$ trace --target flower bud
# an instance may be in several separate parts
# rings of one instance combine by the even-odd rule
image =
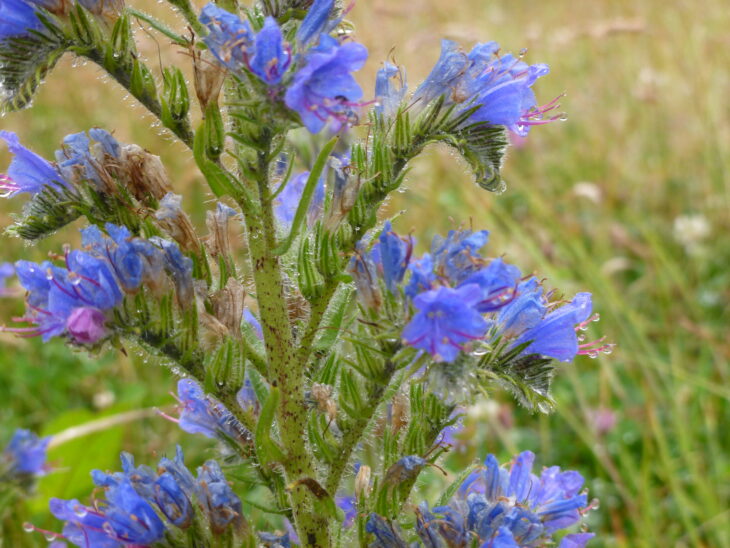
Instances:
[[[409,423],[407,417],[409,409],[409,401],[407,396],[402,393],[398,393],[393,397],[390,415],[390,423],[394,434],[396,434]]]
[[[193,252],[199,251],[199,242],[194,228],[187,214],[182,210],[181,206],[182,196],[168,192],[159,203],[160,209],[155,213],[155,217],[159,223],[181,247],[184,251]]]
[[[243,286],[239,281],[234,278],[229,278],[225,287],[216,293],[212,299],[214,312],[215,316],[220,323],[226,326],[231,335],[235,337],[240,337],[241,333],[241,322],[243,315],[245,291]]]
[[[206,214],[206,225],[209,232],[208,236],[204,238],[204,245],[211,256],[216,259],[220,257],[226,258],[231,257],[232,253],[230,242],[228,229],[229,225],[229,219],[237,215],[237,211],[219,202],[215,211],[208,211]]]
[[[103,312],[97,308],[93,307],[78,307],[73,310],[69,316],[66,323],[66,328],[75,341],[82,344],[91,344],[95,343],[101,339],[107,334],[107,330],[105,326],[106,318]]]
[[[121,178],[135,198],[142,202],[146,202],[150,196],[157,200],[161,200],[166,194],[172,190],[166,171],[159,157],[151,154],[137,145],[132,144],[122,148],[119,171]]]
[[[355,480],[355,486],[354,486],[356,498],[367,497],[369,494],[370,490],[371,468],[366,465],[361,465],[357,473]]]
[[[193,54],[194,82],[196,94],[200,103],[201,109],[205,112],[209,104],[217,102],[218,97],[224,81],[226,73],[224,69],[215,59],[211,52],[207,50],[204,51],[195,50]]]
[[[28,3],[34,4],[56,15],[64,16],[68,14],[70,8],[73,4],[73,0],[34,0]]]
[[[119,16],[124,8],[124,0],[78,0],[79,4],[95,15],[99,16],[107,20],[114,20]]]

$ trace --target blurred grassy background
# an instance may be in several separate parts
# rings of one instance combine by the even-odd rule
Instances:
[[[436,60],[441,36],[472,46],[475,41],[498,40],[507,51],[529,47],[528,62],[548,62],[553,72],[537,84],[537,94],[544,103],[566,90],[562,105],[570,120],[535,129],[523,146],[512,148],[504,172],[509,188],[500,197],[480,190],[471,181],[465,165],[442,150],[429,150],[408,177],[408,190],[388,203],[389,212],[406,211],[395,224],[400,231],[412,230],[425,243],[433,234],[463,224],[492,230],[490,250],[529,270],[533,268],[567,293],[589,289],[603,320],[596,327],[619,345],[612,355],[564,367],[555,384],[558,409],[552,416],[532,416],[505,399],[475,408],[466,428],[480,441],[479,454],[489,450],[505,458],[519,450],[535,450],[540,464],[559,464],[579,470],[602,505],[588,520],[599,535],[594,546],[730,546],[730,437],[728,311],[730,296],[730,105],[730,12],[723,0],[662,2],[658,0],[597,2],[505,0],[404,1],[371,0],[359,3],[351,14],[359,40],[370,47],[371,61],[361,80],[369,87],[379,62],[390,55],[406,67],[414,88]],[[1,441],[18,425],[52,433],[99,416],[170,403],[171,376],[136,357],[89,359],[58,346],[2,336],[0,356]],[[39,152],[49,156],[65,134],[98,125],[115,130],[120,140],[139,143],[164,157],[178,189],[185,189],[200,221],[205,196],[197,172],[181,147],[137,122],[138,109],[92,65],[72,70],[69,58],[51,75],[35,101],[35,109],[3,118],[3,129],[14,129]],[[29,508],[35,523],[49,525],[43,510],[48,496],[79,497],[89,492],[88,467],[113,468],[119,448],[133,450],[147,464],[183,437],[166,422],[154,418],[111,429],[59,447],[50,454],[61,468],[42,482],[40,495]],[[38,251],[4,239],[6,259],[36,256],[74,237],[70,231]],[[203,441],[185,436],[194,465],[210,449]],[[450,457],[453,467],[477,454],[472,451]],[[22,200],[3,206],[3,223]],[[154,42],[144,42],[148,58],[157,56]],[[6,305],[5,318],[22,305]]]

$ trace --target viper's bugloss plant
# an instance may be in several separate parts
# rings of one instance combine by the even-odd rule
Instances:
[[[379,217],[380,205],[401,186],[411,163],[429,144],[444,143],[466,159],[479,186],[498,191],[509,131],[524,138],[532,127],[560,119],[555,99],[540,106],[532,88],[549,68],[503,52],[495,42],[477,44],[469,51],[446,39],[431,74],[409,96],[405,69],[384,61],[370,93],[354,77],[368,57],[367,48],[355,41],[342,4],[333,0],[263,0],[246,5],[233,0],[210,3],[198,13],[189,0],[168,0],[187,21],[187,31],[173,29],[123,2],[0,0],[0,107],[4,113],[27,106],[45,75],[65,53],[94,61],[137,99],[188,149],[217,203],[206,214],[206,233],[200,234],[185,211],[183,191],[171,182],[159,157],[133,144],[120,143],[109,130],[91,127],[65,137],[52,160],[26,147],[15,133],[0,131],[12,158],[0,181],[3,197],[17,201],[19,211],[7,233],[31,242],[44,238],[83,218],[79,247],[66,246],[43,262],[24,260],[0,266],[3,296],[24,289],[26,313],[2,330],[47,341],[55,338],[87,351],[136,345],[177,374],[177,412],[161,413],[184,431],[217,440],[221,459],[206,461],[194,476],[183,462],[182,449],[153,470],[122,454],[122,472],[92,474],[97,487],[89,501],[51,499],[50,510],[63,523],[46,537],[83,547],[294,546],[450,547],[583,546],[591,537],[579,523],[591,507],[580,474],[553,467],[532,475],[533,453],[523,452],[505,471],[490,454],[483,466],[463,470],[438,501],[422,501],[412,492],[418,478],[456,444],[463,409],[478,398],[507,387],[525,407],[547,413],[554,405],[549,386],[564,361],[611,350],[602,338],[587,344],[582,333],[596,317],[589,292],[567,297],[501,256],[483,256],[489,232],[458,229],[434,238],[427,253],[419,254],[415,237],[398,233],[390,220]],[[9,484],[44,474],[47,441],[20,429],[3,453],[0,481]],[[168,65],[157,75],[138,54],[133,30],[138,19],[186,52],[194,77],[190,86],[181,67]],[[190,113],[196,96],[201,117]]]

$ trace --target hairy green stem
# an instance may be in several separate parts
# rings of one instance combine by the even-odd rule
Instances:
[[[157,96],[144,92],[135,93],[132,88],[132,69],[129,63],[124,63],[118,62],[111,66],[107,63],[103,52],[97,48],[85,48],[82,50],[78,50],[78,54],[84,56],[104,69],[123,87],[128,91],[152,114],[159,120],[162,121],[162,107]],[[166,126],[185,144],[192,149],[193,143],[193,133],[188,121],[185,120],[174,126]]]
[[[345,432],[342,438],[338,452],[330,468],[325,487],[329,493],[336,492],[353,452],[381,403],[396,370],[394,363],[388,360],[385,364],[381,382],[371,384],[366,404],[366,409],[361,417],[354,421]]]

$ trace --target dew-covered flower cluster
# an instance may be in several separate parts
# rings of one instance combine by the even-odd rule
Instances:
[[[106,473],[95,469],[92,475],[97,491],[91,504],[87,505],[75,500],[50,499],[50,508],[53,515],[64,522],[62,534],[57,536],[80,548],[137,546],[148,546],[162,541],[171,533],[178,538],[197,539],[205,545],[213,537],[224,535],[229,531],[235,534],[240,533],[245,523],[240,499],[232,490],[216,460],[210,460],[197,469],[196,478],[184,464],[182,450],[178,447],[174,459],[162,458],[156,469],[143,465],[135,466],[133,457],[125,452],[121,454],[122,472]]]
[[[378,309],[385,293],[394,296],[404,296],[412,305],[414,312],[402,330],[402,338],[406,343],[431,355],[435,361],[453,362],[463,353],[480,352],[484,346],[499,343],[509,349],[519,348],[521,355],[536,354],[565,362],[570,361],[578,354],[592,354],[611,349],[601,341],[583,344],[580,332],[589,322],[598,319],[592,313],[591,294],[579,293],[571,301],[562,301],[545,291],[540,281],[534,276],[524,276],[519,269],[500,258],[486,259],[478,252],[488,241],[488,231],[450,231],[446,238],[435,236],[430,251],[418,258],[412,258],[413,240],[396,234],[388,222],[369,252],[363,244],[349,266],[364,306]],[[382,280],[386,291],[379,290],[378,280]]]
[[[496,548],[515,548],[553,545],[555,535],[575,526],[592,507],[582,489],[584,480],[576,471],[562,471],[556,466],[544,469],[539,477],[532,473],[534,454],[527,451],[515,457],[508,470],[501,467],[493,455],[489,455],[482,466],[473,472],[461,483],[448,504],[431,508],[427,502],[421,503],[416,510],[416,533],[420,541],[417,545],[429,548],[465,548],[469,546]],[[370,545],[374,548],[408,546],[399,527],[388,519],[373,513],[368,518],[366,529],[375,539]],[[559,548],[581,548],[595,535],[585,532],[564,535],[559,544]]]
[[[267,17],[261,29],[254,33],[249,22],[211,3],[202,8],[201,22],[210,30],[204,40],[219,62],[234,73],[241,77],[246,71],[271,89],[267,92],[273,97],[282,92],[285,105],[298,114],[308,130],[316,134],[330,122],[335,130],[350,120],[363,95],[362,89],[351,74],[362,67],[367,57],[367,48],[354,42],[342,41],[327,34],[338,22],[330,20],[335,0],[316,0],[298,30],[294,44],[285,42],[281,28],[274,18]]]
[[[131,236],[129,229],[108,223],[105,228],[108,236],[95,226],[82,229],[82,250],[65,250],[57,261],[36,262],[21,260],[14,265],[21,286],[27,291],[25,316],[15,320],[22,323],[30,323],[31,327],[2,328],[26,336],[41,336],[45,342],[53,337],[63,336],[73,343],[84,345],[93,345],[111,335],[109,324],[113,319],[113,310],[123,302],[125,295],[137,293],[143,285],[149,288],[158,288],[165,282],[167,272],[178,288],[178,295],[192,292],[192,261],[183,255],[175,243],[158,238],[151,241]]]

